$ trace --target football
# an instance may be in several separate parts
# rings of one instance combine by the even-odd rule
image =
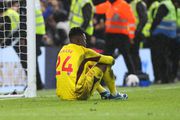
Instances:
[[[136,75],[132,74],[131,74],[127,76],[125,82],[126,80],[126,86],[129,86],[134,87],[139,85],[139,79]]]

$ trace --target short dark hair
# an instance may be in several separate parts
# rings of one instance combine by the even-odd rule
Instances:
[[[75,27],[71,29],[69,33],[69,38],[71,39],[75,36],[79,36],[84,34],[85,32],[79,27]]]

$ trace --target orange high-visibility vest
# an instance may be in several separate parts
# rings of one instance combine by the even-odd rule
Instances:
[[[107,1],[96,6],[96,13],[99,14],[105,14],[106,16],[106,20],[105,24],[106,28],[105,29],[106,33],[124,34],[128,36],[131,40],[132,39],[134,38],[134,34],[136,29],[135,22],[135,17],[131,8],[129,4],[123,0],[117,0],[112,4],[108,1]]]

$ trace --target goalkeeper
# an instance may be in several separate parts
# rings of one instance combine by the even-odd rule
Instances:
[[[114,63],[114,59],[110,56],[108,56],[102,55],[90,49],[86,48],[86,37],[84,32],[81,28],[77,27],[70,29],[69,37],[70,41],[70,43],[69,44],[64,46],[60,51],[58,55],[56,69],[56,73],[57,87],[56,92],[58,97],[62,99],[69,100],[87,100],[92,94],[96,89],[100,94],[102,99],[118,99],[123,100],[128,98],[126,94],[121,94],[117,92],[115,85],[115,77],[112,70],[111,71],[111,67]],[[109,89],[109,91],[108,91],[103,87],[100,84],[101,79],[103,79]]]

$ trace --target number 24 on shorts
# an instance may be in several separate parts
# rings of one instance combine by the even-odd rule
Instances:
[[[66,63],[70,60],[71,56],[67,56],[65,60],[62,62],[63,64],[62,65],[62,69],[60,68],[62,70],[56,71],[56,75],[60,75],[61,73],[61,71],[65,71],[69,73],[71,73],[73,71],[72,64],[68,64]],[[58,58],[56,68],[56,70],[61,63],[61,60],[60,56],[58,56]]]

